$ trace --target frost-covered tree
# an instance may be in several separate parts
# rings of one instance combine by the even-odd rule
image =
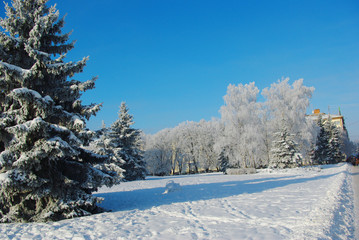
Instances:
[[[166,136],[167,140],[166,140],[170,147],[171,157],[172,158],[168,160],[171,162],[171,174],[181,174],[185,173],[187,164],[187,159],[186,155],[183,150],[181,145],[183,137],[182,134],[181,128],[177,127],[175,127],[168,132],[170,133]]]
[[[224,136],[219,140],[222,148],[228,148],[227,152],[229,160],[229,165],[233,167],[256,167],[262,164],[265,158],[264,130],[264,126],[261,121],[263,112],[261,103],[257,101],[257,96],[259,91],[254,82],[244,85],[240,84],[237,86],[231,84],[228,86],[227,93],[224,97],[225,105],[221,107],[220,111],[223,123],[224,123]]]
[[[112,151],[110,155],[115,163],[122,167],[125,171],[124,174],[124,179],[128,181],[143,179],[145,179],[146,174],[145,163],[143,159],[143,153],[141,149],[141,131],[133,128],[132,125],[134,124],[133,120],[133,116],[129,114],[129,111],[125,103],[126,102],[122,102],[120,107],[119,118],[113,123],[107,136],[108,136],[105,142],[106,148]]]
[[[293,84],[289,84],[289,78],[287,78],[272,84],[270,88],[266,88],[262,91],[262,95],[266,98],[266,107],[269,112],[268,119],[272,134],[281,130],[282,119],[285,123],[290,134],[294,134],[295,141],[298,145],[303,157],[309,159],[309,154],[311,149],[311,145],[315,138],[315,130],[313,121],[305,117],[307,109],[309,105],[311,97],[315,87],[308,87],[303,85],[303,79],[295,80]]]
[[[220,122],[216,120],[207,121],[201,120],[200,122],[186,121],[171,129],[165,129],[153,135],[150,135],[146,137],[145,157],[147,168],[151,174],[162,175],[189,173],[197,173],[201,171],[206,171],[219,170],[218,154],[215,148],[216,139],[221,129],[219,128]]]
[[[101,108],[99,104],[83,105],[80,99],[81,94],[87,90],[94,88],[94,79],[84,82],[67,79],[77,73],[82,72],[88,58],[75,62],[64,62],[65,54],[74,47],[74,42],[67,43],[70,34],[62,34],[61,29],[64,24],[64,18],[59,19],[59,13],[55,7],[48,8],[45,0],[12,0],[11,5],[5,4],[7,18],[0,19],[0,25],[3,30],[0,34],[0,222],[19,222],[57,220],[87,215],[102,210],[95,204],[100,200],[90,194],[104,184],[110,186],[118,181],[118,168],[110,163],[106,165],[106,158],[102,157],[82,148],[83,140],[88,138],[85,122]]]
[[[302,157],[297,147],[297,145],[294,139],[294,134],[289,133],[285,123],[283,121],[281,131],[279,131],[274,134],[273,147],[271,150],[271,157],[269,165],[270,168],[289,168],[298,167],[301,163]]]
[[[199,123],[197,122],[191,121],[187,121],[182,123],[181,123],[176,127],[178,132],[179,131],[180,131],[181,137],[180,143],[180,147],[182,151],[185,155],[187,164],[187,168],[188,172],[193,173],[198,173],[200,169],[200,152],[201,146],[198,141],[199,139],[200,134]]]
[[[219,171],[220,167],[220,164],[218,160],[218,154],[215,148],[215,144],[219,135],[219,131],[221,130],[221,122],[215,119],[210,120],[212,121],[208,121],[202,120],[200,121],[198,126],[199,130],[198,140],[197,140],[199,147],[199,162],[200,168],[207,172],[215,170]]]
[[[171,171],[174,167],[171,160],[173,155],[172,149],[174,149],[171,141],[168,137],[172,135],[171,133],[171,129],[164,129],[153,135],[147,135],[145,139],[145,149],[144,158],[146,165],[147,170],[149,174],[156,175],[170,175]]]
[[[229,167],[250,167],[259,168],[268,166],[270,159],[272,145],[275,139],[275,134],[282,131],[282,122],[285,122],[289,134],[294,136],[294,140],[297,144],[297,149],[305,156],[310,153],[310,147],[314,140],[314,124],[309,120],[305,118],[306,109],[309,105],[309,100],[314,90],[312,87],[307,87],[303,85],[303,80],[297,80],[290,86],[289,79],[285,79],[276,83],[272,84],[270,88],[266,88],[261,92],[266,101],[261,103],[257,101],[259,91],[254,82],[248,84],[228,85],[227,93],[224,97],[225,105],[221,107],[220,112],[224,127],[223,134],[217,139],[216,146],[219,154],[224,148],[226,153],[229,160]]]

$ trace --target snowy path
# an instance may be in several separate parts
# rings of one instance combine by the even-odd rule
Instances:
[[[317,168],[309,169],[295,169],[271,172],[267,171],[252,175],[244,175],[230,176],[216,173],[212,174],[166,177],[152,177],[145,181],[139,181],[124,183],[110,189],[103,188],[97,195],[105,198],[102,206],[112,210],[113,212],[53,223],[13,224],[0,224],[0,239],[73,239],[77,240],[102,239],[236,239],[354,239],[354,208],[351,167],[345,164],[325,166],[322,170]],[[171,180],[180,184],[181,189],[164,195],[166,183]]]
[[[359,166],[353,166],[352,168],[353,184],[354,193],[355,211],[355,239],[359,239]]]

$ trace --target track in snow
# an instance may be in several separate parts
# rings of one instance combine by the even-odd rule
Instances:
[[[318,168],[306,169],[302,168],[279,171],[263,171],[259,174],[230,176],[217,173],[211,174],[165,177],[151,177],[144,181],[126,182],[112,188],[103,188],[95,195],[105,197],[102,206],[113,211],[92,216],[46,224],[0,224],[0,239],[7,239],[149,239],[319,239],[354,239],[354,208],[352,182],[349,164],[325,166],[322,170]],[[182,187],[177,191],[164,194],[166,183],[171,180]]]

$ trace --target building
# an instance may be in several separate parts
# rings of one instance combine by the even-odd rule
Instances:
[[[333,114],[327,114],[320,112],[320,109],[315,109],[312,114],[306,116],[310,119],[314,120],[318,120],[319,116],[321,116],[325,123],[330,117],[332,123],[337,127],[339,127],[343,130],[345,130],[344,118],[341,114],[339,109],[339,115]]]

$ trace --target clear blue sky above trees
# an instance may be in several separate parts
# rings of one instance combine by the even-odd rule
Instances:
[[[85,103],[104,103],[103,109],[88,124],[88,128],[99,129],[103,119],[108,126],[117,119],[119,107],[122,101],[126,101],[137,127],[149,134],[167,127],[172,127],[186,120],[210,119],[218,116],[228,84],[246,83],[254,81],[261,90],[282,77],[290,77],[292,81],[303,77],[305,86],[314,86],[315,90],[308,113],[317,107],[327,113],[329,105],[330,113],[337,114],[340,107],[352,140],[359,140],[359,2],[355,0],[317,1],[306,0],[280,1],[246,1],[230,0],[226,1],[196,0],[108,0],[104,1],[86,0],[49,0],[51,5],[56,3],[61,15],[67,14],[65,29],[69,31],[74,30],[71,39],[78,41],[66,60],[79,60],[84,56],[91,56],[83,74],[75,75],[75,79],[86,80],[93,76],[99,76],[95,90],[85,93],[82,98]],[[4,16],[3,3],[0,16]]]

